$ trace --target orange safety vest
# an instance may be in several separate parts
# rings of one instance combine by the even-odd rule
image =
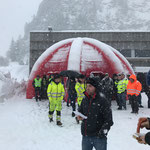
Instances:
[[[135,75],[133,74],[128,78],[131,78],[135,80],[133,81],[135,82],[131,83],[130,79],[127,86],[127,95],[134,95],[138,96],[140,93],[142,89],[142,87],[141,83],[137,80]]]

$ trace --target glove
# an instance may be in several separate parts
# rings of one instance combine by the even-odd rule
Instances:
[[[100,130],[98,134],[98,137],[103,138],[107,136],[108,132],[108,130],[106,129],[102,130]]]

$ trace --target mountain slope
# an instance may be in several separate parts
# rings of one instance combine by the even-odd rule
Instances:
[[[43,0],[40,5],[38,11],[36,15],[31,22],[25,25],[25,33],[24,37],[17,40],[15,45],[18,45],[14,48],[9,48],[13,51],[18,51],[16,59],[21,59],[20,61],[26,62],[29,56],[29,32],[35,30],[47,30],[48,26],[52,26],[53,31],[58,30],[150,30],[150,21],[149,17],[150,11],[150,1],[144,0],[100,0],[102,1],[96,0],[76,0],[72,1],[68,0]]]

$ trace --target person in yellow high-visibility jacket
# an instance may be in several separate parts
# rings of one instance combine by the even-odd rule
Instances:
[[[53,78],[55,79],[48,85],[47,94],[49,101],[50,105],[49,106],[49,118],[51,123],[53,120],[53,114],[56,109],[56,117],[57,125],[61,125],[60,126],[62,125],[61,120],[61,113],[62,105],[62,101],[64,97],[64,93],[65,93],[63,84],[61,83],[61,79],[59,75],[57,75]]]
[[[34,87],[35,91],[35,96],[36,102],[39,100],[41,100],[41,88],[42,80],[38,74],[34,80],[33,79],[32,86]]]
[[[84,96],[85,89],[86,91],[85,77],[85,76],[81,74],[82,75],[79,75],[77,83],[76,81],[75,89],[77,93],[77,100],[78,106],[80,106],[83,98],[84,98],[85,94]],[[76,116],[75,120],[76,119],[77,124],[79,124],[79,121]]]
[[[78,78],[78,81],[75,86],[75,89],[77,93],[77,102],[80,107],[83,97],[85,96],[84,93],[86,89],[85,80],[85,76],[81,74]]]
[[[117,94],[119,102],[119,105],[118,110],[122,110],[122,106],[126,111],[126,93],[128,81],[125,77],[124,73],[120,73],[119,75],[118,73],[118,81],[119,79],[117,86]]]

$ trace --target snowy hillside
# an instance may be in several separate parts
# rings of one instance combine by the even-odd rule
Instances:
[[[149,30],[150,28],[149,24],[150,20],[149,21],[150,5],[150,1],[144,0],[100,0],[102,1],[96,0],[76,0],[71,2],[71,4],[69,0],[60,0],[62,1],[54,0],[56,1],[50,0],[43,0],[40,5],[36,16],[26,28],[27,31],[30,27],[30,29],[43,30],[47,30],[47,26],[52,26],[53,30],[70,30],[74,29],[79,30]]]
[[[48,26],[52,27],[53,31],[72,30],[95,30],[102,31],[109,30],[113,31],[115,30],[134,31],[141,30],[150,31],[150,21],[149,17],[150,11],[150,1],[144,0],[81,0],[75,0],[70,2],[70,0],[43,0],[40,5],[37,14],[33,17],[32,22],[26,23],[24,29],[25,33],[23,37],[19,37],[16,41],[12,40],[10,46],[9,54],[9,58],[14,61],[23,62],[26,64],[28,62],[29,54],[29,36],[31,31],[35,30],[40,31],[38,30],[48,31]]]

